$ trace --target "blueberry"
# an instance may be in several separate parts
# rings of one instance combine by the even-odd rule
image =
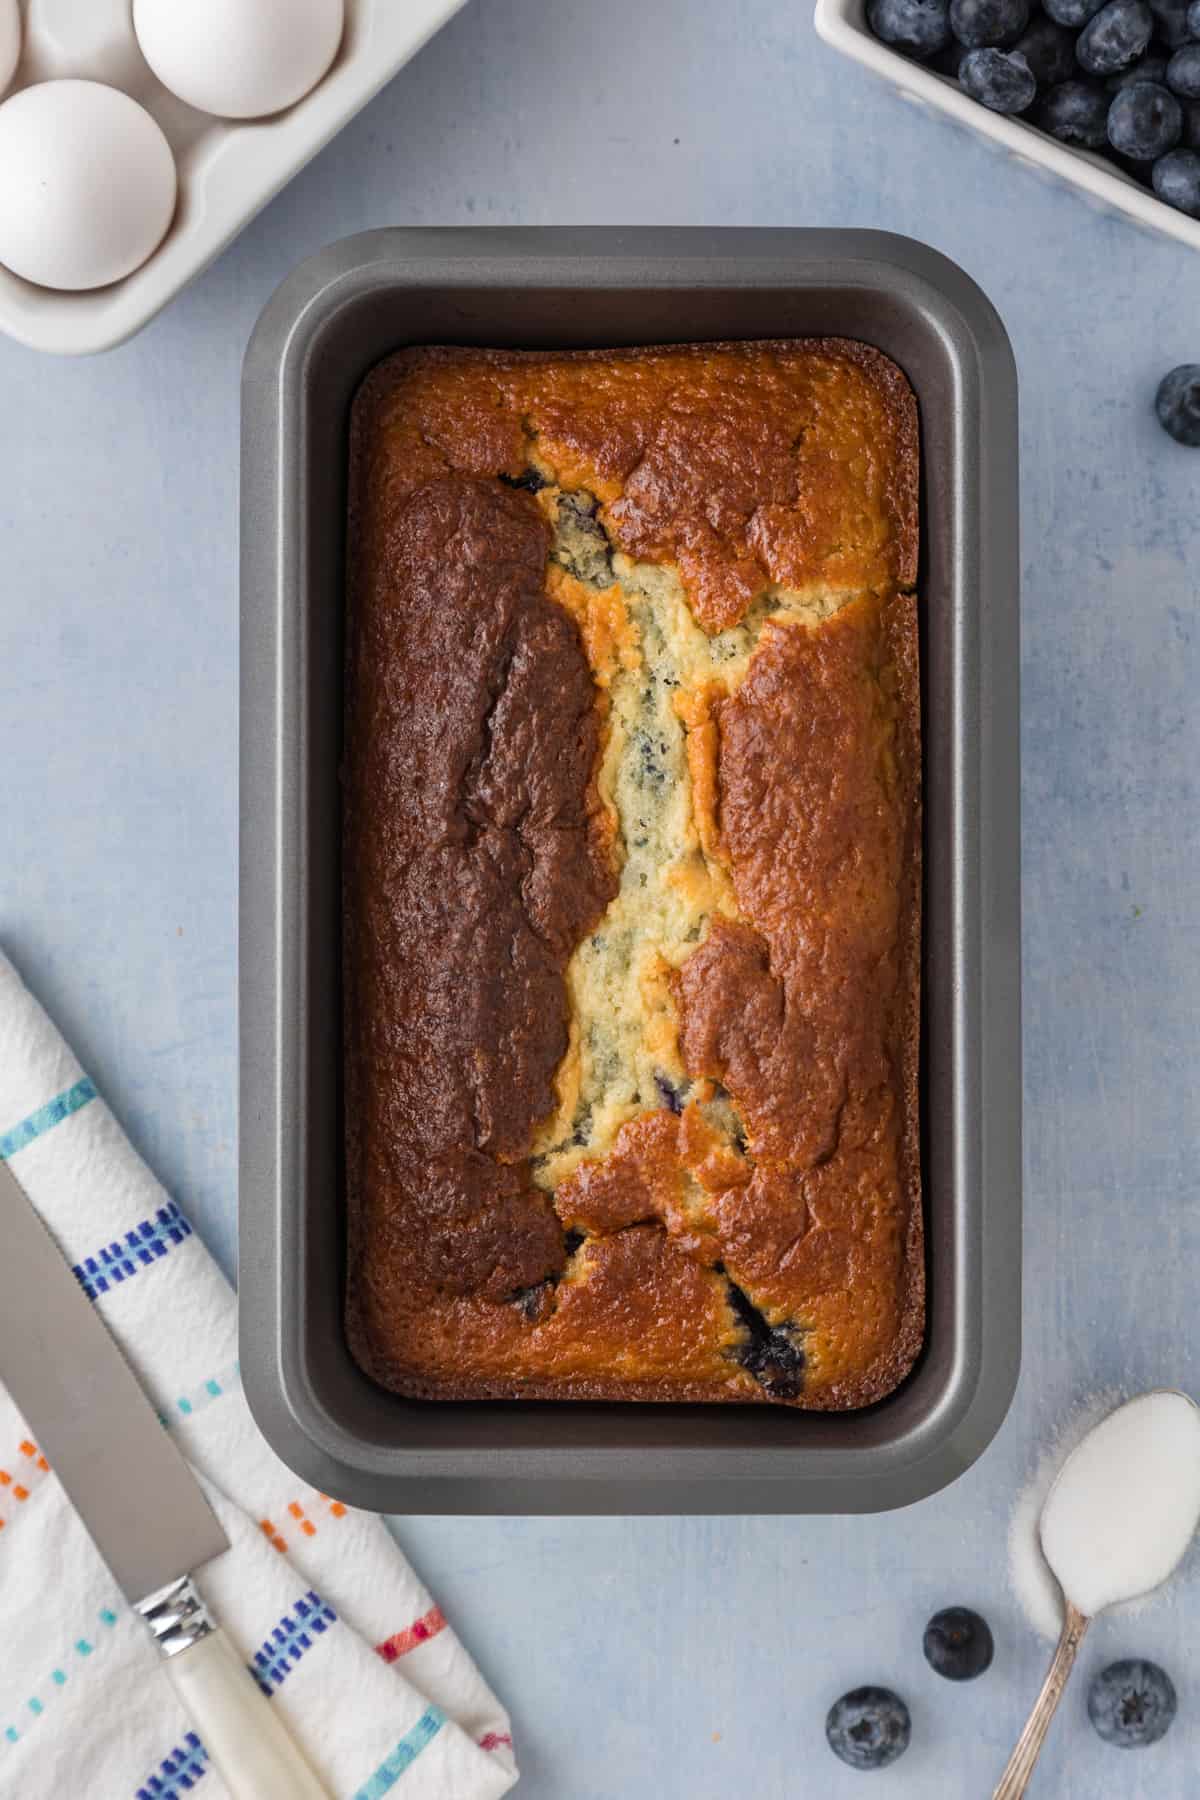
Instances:
[[[992,48],[981,48],[968,51],[961,64],[959,74],[960,85],[969,96],[996,112],[1010,114],[1022,113],[1031,105],[1036,95],[1037,83],[1024,57],[1014,52],[1007,52]]]
[[[1192,39],[1200,41],[1200,0],[1191,0],[1186,17],[1188,32]]]
[[[1107,146],[1107,121],[1110,99],[1104,91],[1082,81],[1072,80],[1051,88],[1044,97],[1033,122],[1061,142],[1089,149],[1099,149]]]
[[[549,485],[546,479],[532,466],[527,466],[520,476],[511,476],[501,472],[500,480],[510,488],[535,494]]]
[[[1200,152],[1188,149],[1178,148],[1169,152],[1153,164],[1152,183],[1155,194],[1163,201],[1193,218],[1200,219]]]
[[[1012,45],[1025,29],[1029,21],[1029,0],[950,0],[949,16],[952,33],[959,43],[968,48],[1007,46]]]
[[[868,0],[867,16],[870,29],[879,39],[904,53],[917,58],[928,57],[944,47],[950,39],[948,0]]]
[[[772,1324],[735,1282],[726,1275],[727,1293],[731,1308],[743,1327],[744,1337],[728,1353],[745,1368],[774,1399],[798,1399],[804,1391],[806,1361],[802,1336],[790,1322]]]
[[[826,1736],[830,1747],[839,1758],[850,1767],[863,1770],[883,1768],[896,1761],[908,1747],[911,1736],[911,1720],[908,1708],[898,1696],[884,1688],[867,1686],[849,1692],[836,1702],[827,1715]]]
[[[1190,150],[1200,151],[1200,102],[1192,102],[1184,106],[1183,145]]]
[[[1177,1710],[1176,1691],[1170,1679],[1158,1665],[1146,1660],[1122,1660],[1112,1664],[1094,1677],[1089,1689],[1087,1703],[1090,1721],[1103,1741],[1123,1748],[1141,1747],[1157,1742],[1169,1729]]]
[[[1107,92],[1114,94],[1137,81],[1149,81],[1164,85],[1168,58],[1164,55],[1152,52],[1141,58],[1126,70],[1107,78],[1104,85]]]
[[[1178,143],[1182,132],[1182,110],[1175,96],[1162,87],[1150,82],[1139,82],[1123,89],[1113,98],[1107,118],[1107,133],[1110,145],[1121,154],[1137,161],[1152,162],[1164,155]]]
[[[1043,11],[1054,21],[1075,30],[1080,29],[1100,8],[1105,0],[1043,0]]]
[[[656,1072],[654,1077],[657,1090],[665,1106],[674,1114],[681,1114],[683,1110],[682,1100],[680,1092],[669,1078],[660,1072]]]
[[[1164,377],[1157,391],[1155,407],[1159,422],[1176,441],[1187,447],[1200,447],[1200,364],[1184,364],[1173,369]]]
[[[1190,0],[1148,0],[1155,22],[1155,32],[1160,42],[1170,51],[1187,42],[1190,35],[1187,16]]]
[[[1166,83],[1176,95],[1189,100],[1200,99],[1200,43],[1185,46],[1175,51],[1167,65]]]
[[[985,1672],[993,1660],[994,1644],[991,1631],[985,1620],[970,1608],[955,1606],[940,1611],[931,1618],[924,1633],[923,1646],[925,1658],[935,1672],[952,1681],[972,1680]]]
[[[1024,56],[1039,86],[1045,87],[1069,80],[1075,69],[1073,32],[1045,16],[1039,16],[1032,21],[1013,47],[1017,53]]]
[[[1152,36],[1154,19],[1146,0],[1109,0],[1082,30],[1076,45],[1076,57],[1081,67],[1090,74],[1106,75],[1126,68],[1144,53]]]

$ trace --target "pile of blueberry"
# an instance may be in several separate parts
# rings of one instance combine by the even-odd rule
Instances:
[[[1171,1680],[1159,1666],[1146,1660],[1123,1660],[1100,1671],[1091,1682],[1087,1699],[1088,1716],[1101,1739],[1124,1749],[1155,1744],[1168,1731],[1177,1711],[1177,1696]],[[896,1761],[909,1746],[912,1731],[910,1711],[904,1701],[888,1688],[869,1686],[850,1691],[835,1703],[826,1718],[826,1735],[830,1748],[847,1766],[862,1770],[881,1769]],[[967,1607],[955,1606],[936,1613],[926,1628],[923,1643],[925,1658],[935,1673],[954,1681],[969,1681],[983,1674],[993,1662],[993,1636],[984,1618]]]
[[[1105,154],[1129,174],[1152,187],[1157,197],[1194,218],[1200,218],[1200,0],[951,0],[949,0],[868,0],[867,18],[874,35],[897,51],[957,80],[965,93],[996,112],[1020,115],[1065,144]]]

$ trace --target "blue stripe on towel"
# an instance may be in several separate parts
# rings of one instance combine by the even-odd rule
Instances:
[[[169,1200],[156,1211],[154,1219],[143,1220],[126,1232],[122,1241],[115,1240],[74,1266],[73,1271],[88,1297],[93,1300],[159,1259],[192,1235],[192,1227],[174,1200]]]
[[[391,1753],[354,1795],[352,1800],[382,1800],[421,1753],[436,1736],[446,1722],[446,1716],[435,1706],[431,1705],[413,1727],[399,1741]]]
[[[240,1364],[237,1360],[218,1371],[218,1375],[208,1379],[201,1385],[175,1398],[174,1407],[181,1418],[189,1418],[211,1405],[214,1401],[240,1390]],[[160,1415],[164,1426],[170,1426],[171,1416]]]
[[[89,1078],[83,1077],[72,1086],[36,1110],[8,1131],[0,1134],[0,1160],[7,1160],[29,1144],[97,1097],[96,1089]]]
[[[159,1766],[136,1791],[136,1800],[178,1800],[179,1796],[192,1790],[208,1769],[208,1752],[195,1732],[188,1732],[183,1743],[172,1750]]]
[[[80,1658],[91,1657],[103,1640],[93,1631],[92,1638],[80,1637],[74,1641],[74,1650]],[[46,1699],[53,1699],[61,1688],[67,1684],[68,1676],[64,1668],[60,1666],[53,1669],[50,1678],[51,1686],[44,1691]],[[27,1707],[35,1721],[46,1713],[46,1702],[40,1695],[28,1699]],[[118,1614],[109,1607],[103,1607],[98,1614],[100,1621],[109,1628],[117,1626]],[[22,1734],[10,1723],[3,1732],[3,1741],[11,1744],[19,1742]],[[31,1729],[29,1720],[23,1720],[26,1730]]]
[[[254,1656],[251,1671],[264,1693],[270,1696],[280,1685],[312,1644],[338,1617],[332,1608],[311,1590],[279,1622]]]

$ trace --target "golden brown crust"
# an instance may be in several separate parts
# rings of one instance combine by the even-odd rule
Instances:
[[[635,559],[678,563],[698,620],[710,632],[735,620],[766,582],[795,587],[816,579],[851,591],[915,585],[919,542],[917,415],[911,388],[896,365],[868,344],[839,337],[550,354],[432,347],[401,351],[371,372],[355,402],[355,437],[388,445],[376,470],[383,505],[446,467],[478,475],[520,477],[531,461],[552,469],[564,488],[587,487],[602,501],[604,521],[617,545]]]
[[[867,345],[824,340],[558,355],[422,349],[392,358],[363,383],[352,422],[344,895],[349,1337],[355,1357],[376,1380],[412,1396],[777,1401],[824,1409],[860,1406],[886,1395],[910,1368],[922,1342],[924,1282],[917,1109],[921,753],[914,599],[918,534],[916,409],[901,372]],[[646,1107],[548,1196],[531,1178],[527,1155],[569,1045],[564,971],[616,892],[612,820],[596,791],[608,677],[624,616],[619,590],[587,592],[550,565],[544,514],[521,484],[531,467],[558,489],[594,494],[608,540],[633,561],[680,569],[694,617],[711,633],[735,626],[764,590],[817,595],[832,617],[764,626],[741,682],[680,695],[698,833],[737,897],[670,977],[690,1094]],[[727,1091],[745,1137],[730,1137]]]

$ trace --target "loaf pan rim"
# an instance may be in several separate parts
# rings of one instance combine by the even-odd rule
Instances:
[[[265,308],[247,350],[243,383],[240,1035],[240,1308],[243,1380],[259,1425],[285,1462],[323,1491],[378,1510],[571,1512],[868,1511],[911,1503],[954,1480],[981,1453],[1006,1414],[1018,1375],[1020,1320],[1020,1082],[1016,382],[1011,350],[997,313],[968,276],[936,251],[889,233],[771,228],[449,228],[375,230],[320,251],[287,278]],[[886,1415],[905,1405],[906,1388],[863,1413],[803,1415],[796,1429],[762,1425],[784,1409],[556,1404],[490,1407],[474,1440],[454,1403],[415,1403],[455,1413],[445,1442],[398,1442],[349,1428],[319,1391],[318,1373],[348,1354],[343,1341],[314,1341],[301,1300],[320,1276],[313,1248],[319,1213],[298,1092],[315,1093],[323,1031],[296,971],[297,945],[311,926],[315,864],[303,784],[314,647],[305,637],[310,556],[298,524],[305,514],[308,410],[324,347],[351,311],[380,297],[500,294],[804,294],[834,290],[912,308],[946,349],[954,393],[941,399],[956,451],[946,508],[956,537],[955,627],[969,664],[971,707],[955,723],[954,855],[969,859],[964,930],[976,950],[954,974],[959,1012],[951,1071],[980,1109],[955,1151],[962,1218],[953,1267],[933,1270],[956,1294],[949,1373],[919,1419],[888,1437]],[[380,340],[371,361],[411,339]],[[973,614],[967,590],[972,572],[981,598]],[[681,1409],[693,1442],[677,1442]]]

